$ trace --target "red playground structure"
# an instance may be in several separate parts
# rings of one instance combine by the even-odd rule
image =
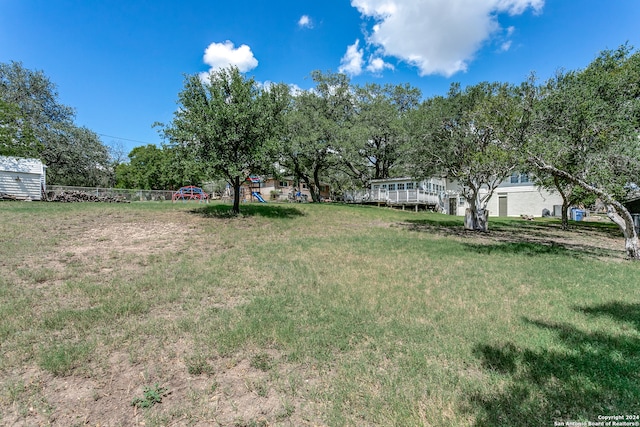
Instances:
[[[200,202],[208,202],[209,196],[202,188],[194,186],[185,186],[176,191],[172,196],[172,201],[175,202],[178,200],[186,201],[191,200],[197,200]]]

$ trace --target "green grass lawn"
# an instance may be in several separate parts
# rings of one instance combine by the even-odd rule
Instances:
[[[0,424],[35,425],[223,425],[246,426],[286,425],[477,426],[548,426],[567,421],[598,421],[598,416],[640,414],[640,265],[623,259],[625,246],[614,225],[573,222],[571,232],[562,232],[555,220],[491,219],[488,235],[462,231],[462,218],[360,206],[296,204],[243,205],[241,217],[230,217],[228,205],[187,203],[80,204],[6,203],[0,203]],[[165,392],[160,401],[145,399],[158,389]],[[131,402],[150,402],[148,408]]]

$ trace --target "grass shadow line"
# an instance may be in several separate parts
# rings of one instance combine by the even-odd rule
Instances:
[[[487,244],[464,243],[463,246],[476,253],[488,255],[496,253],[505,254],[514,254],[530,256],[555,255],[567,256],[581,259],[584,255],[579,252],[568,249],[564,246],[554,242],[548,243],[543,243],[522,241],[520,242],[506,242]]]
[[[577,306],[573,309],[587,315],[596,316],[606,316],[617,321],[633,324],[636,330],[640,331],[640,303],[609,302],[607,303],[591,307],[581,307]]]
[[[427,228],[431,227],[438,228],[442,229],[464,227],[464,220],[461,218],[451,216],[447,216],[446,219],[442,218],[428,218],[408,220],[404,221],[416,230],[420,230],[422,228]]]
[[[527,256],[558,255],[580,259],[587,258],[605,259],[621,257],[624,253],[587,242],[583,243],[575,241],[585,234],[598,235],[605,237],[616,237],[619,232],[614,224],[601,224],[584,226],[581,224],[570,232],[561,230],[561,225],[559,220],[544,219],[539,221],[526,221],[515,218],[508,218],[489,221],[489,231],[485,233],[481,232],[465,230],[463,219],[459,218],[438,217],[404,221],[398,225],[410,231],[418,232],[435,233],[443,235],[458,237],[466,240],[473,239],[475,243],[469,242],[465,244],[469,249],[481,254],[501,253],[510,254],[521,254]]]
[[[253,204],[242,205],[240,209],[240,214],[237,215],[233,213],[231,205],[219,204],[213,204],[191,210],[191,213],[200,215],[209,218],[229,218],[253,216],[260,216],[268,218],[287,219],[304,216],[306,214],[298,208],[285,206],[278,206],[259,204],[261,205]]]

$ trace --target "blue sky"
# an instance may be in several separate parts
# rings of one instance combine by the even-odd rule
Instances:
[[[446,93],[452,81],[467,85],[483,81],[521,82],[533,71],[543,80],[559,69],[571,70],[586,67],[602,49],[613,49],[627,42],[640,48],[640,0],[416,0],[236,1],[36,0],[0,0],[0,62],[18,61],[31,70],[42,70],[58,88],[60,102],[76,109],[76,123],[98,133],[105,144],[120,146],[127,154],[134,146],[162,142],[152,123],[171,121],[184,74],[198,74],[232,63],[260,82],[283,82],[306,90],[314,85],[308,76],[314,70],[346,72],[355,84],[375,83],[410,84],[421,89],[424,97]]]

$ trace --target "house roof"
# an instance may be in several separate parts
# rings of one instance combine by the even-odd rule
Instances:
[[[39,159],[29,158],[22,158],[6,156],[0,156],[0,171],[11,172],[15,172],[37,174],[43,174],[44,170],[46,167]]]
[[[434,180],[442,180],[445,178],[437,177],[433,177],[425,179],[418,179],[410,177],[395,177],[397,178],[376,179],[372,179],[371,178],[370,183],[374,183],[376,184],[380,183],[395,182],[418,182]]]

